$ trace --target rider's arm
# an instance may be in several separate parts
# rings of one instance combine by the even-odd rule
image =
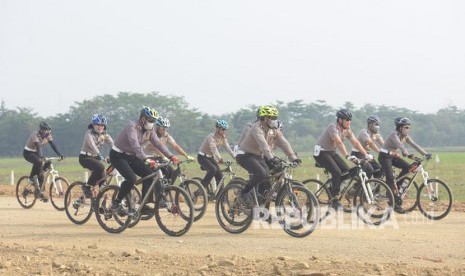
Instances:
[[[406,141],[408,143],[418,152],[423,155],[425,155],[427,152],[417,144],[416,144],[410,136],[407,136]]]
[[[361,144],[356,138],[353,134],[349,137],[349,139],[350,141],[355,148],[364,156],[368,155],[366,151]],[[342,144],[342,141],[341,142]]]
[[[279,133],[276,138],[275,143],[276,141],[276,146],[282,150],[288,158],[289,160],[293,160],[297,159],[297,156],[295,154],[295,153],[287,139],[286,139],[282,133]]]
[[[58,156],[62,156],[62,155],[57,148],[53,140],[50,140],[49,143],[52,148]]]
[[[224,139],[224,146],[228,152],[232,157],[233,159],[235,158],[234,153],[231,148],[226,137]]]

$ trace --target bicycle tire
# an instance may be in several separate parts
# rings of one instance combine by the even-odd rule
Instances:
[[[319,221],[319,204],[315,195],[307,188],[304,185],[297,182],[293,182],[292,187],[292,192],[284,190],[280,193],[276,201],[276,214],[279,222],[284,231],[291,236],[301,238],[308,236],[316,229]],[[289,222],[290,219],[293,222]]]
[[[393,192],[385,182],[378,179],[369,179],[365,182],[365,186],[371,190],[373,195],[371,199],[371,204],[368,200],[362,185],[360,184],[356,194],[354,197],[354,209],[357,215],[365,224],[378,226],[387,221],[390,217],[394,208],[395,201]]]
[[[418,189],[419,189],[418,185],[414,180],[410,185],[408,189],[407,193],[404,192],[401,197],[402,201],[401,207],[405,213],[410,212],[412,212],[418,205],[417,194],[418,196]],[[406,177],[404,181],[408,180],[410,183],[411,179],[412,178]]]
[[[71,184],[67,190],[64,197],[65,212],[70,221],[75,224],[80,225],[85,224],[89,220],[92,215],[93,209],[93,200],[90,198],[86,198],[84,193],[82,190],[82,186],[86,184],[80,181],[76,181]]]
[[[65,209],[65,205],[64,200],[66,191],[68,190],[70,185],[68,180],[65,178],[60,176],[55,178],[55,185],[53,181],[50,181],[49,195],[50,201],[52,205],[56,210],[60,211],[64,211]],[[55,186],[56,184],[56,188],[55,190]]]
[[[23,209],[28,209],[32,208],[35,204],[37,200],[37,193],[35,185],[29,182],[29,177],[27,176],[23,176],[17,181],[16,188],[16,196],[17,200],[21,207],[25,208]]]
[[[134,210],[135,206],[140,204],[142,200],[141,193],[139,189],[136,185],[134,185],[131,190],[131,192],[129,196],[131,199],[131,201],[132,207],[129,209]],[[153,217],[153,213],[152,215],[144,216],[141,215],[136,218],[132,217],[131,220],[128,225],[128,228],[131,228],[138,224],[140,220],[148,220]]]
[[[94,207],[97,220],[100,226],[106,231],[110,233],[120,233],[124,231],[128,226],[131,220],[129,216],[124,214],[112,213],[110,211],[110,207],[113,201],[116,197],[119,191],[120,187],[116,185],[109,185],[102,188],[96,198]],[[131,197],[126,196],[121,203],[121,206],[126,209],[123,210],[129,214],[128,203]]]
[[[238,204],[237,200],[240,194],[244,187],[240,184],[236,183],[237,184],[228,184],[219,194],[215,204],[215,212],[217,220],[221,227],[226,231],[233,234],[238,234],[243,232],[248,229],[252,222],[253,218],[253,210],[239,204]]]
[[[330,213],[330,207],[329,203],[332,197],[329,189],[326,184],[316,179],[307,179],[302,182],[303,184],[308,189],[314,194],[318,201],[319,205],[320,215],[319,213],[320,218],[320,222],[326,218]]]
[[[205,189],[201,183],[195,180],[191,179],[187,179],[182,182],[179,186],[185,190],[189,195],[193,203],[194,207],[194,221],[197,221],[204,216],[208,205],[208,197],[207,193]]]
[[[352,213],[353,209],[353,200],[358,188],[356,179],[352,178],[347,185],[349,185],[349,189],[347,190],[343,196],[343,199],[341,200],[342,210],[346,213]]]
[[[161,230],[171,236],[179,237],[187,233],[191,227],[194,221],[194,208],[190,197],[186,191],[178,186],[168,185],[163,188],[163,192],[158,194],[155,200],[155,218]],[[166,207],[162,206],[162,200],[166,203]],[[173,223],[173,226],[168,226],[169,221]]]
[[[417,200],[419,209],[422,214],[429,219],[434,220],[439,220],[447,216],[451,210],[452,206],[453,198],[452,193],[450,189],[447,184],[443,181],[438,179],[429,179],[427,182],[428,188],[430,188],[436,193],[431,199],[425,185],[421,185],[418,191]]]

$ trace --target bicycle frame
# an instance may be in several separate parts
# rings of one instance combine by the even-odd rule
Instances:
[[[44,182],[41,187],[40,191],[43,192],[47,183],[53,183],[53,187],[55,191],[57,194],[63,191],[63,187],[60,181],[57,186],[56,178],[59,177],[58,171],[54,168],[54,166],[52,162],[52,160],[61,160],[60,158],[56,157],[51,157],[49,158],[45,158],[46,162],[50,162],[49,165],[46,170],[44,176]]]
[[[409,171],[408,173],[401,177],[395,180],[395,183],[399,181],[403,182],[406,178],[410,178],[410,181],[401,193],[400,194],[402,198],[407,193],[411,186],[415,181],[418,177],[420,174],[423,180],[420,184],[426,186],[430,200],[434,196],[432,192],[433,189],[427,185],[429,178],[430,180],[428,172],[424,169],[424,165],[429,161],[427,160],[423,166],[422,161],[423,163],[424,159],[416,157],[415,157],[414,161],[415,162],[410,165],[417,163],[417,167],[412,171]]]

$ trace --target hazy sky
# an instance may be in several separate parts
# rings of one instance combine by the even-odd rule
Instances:
[[[0,97],[9,109],[17,107],[30,107],[44,117],[67,112],[74,102],[86,100],[98,95],[126,92],[146,92],[157,91],[165,95],[183,96],[191,107],[210,114],[218,114],[235,111],[251,104],[265,104],[280,100],[287,102],[300,99],[307,103],[322,100],[337,108],[348,100],[359,107],[367,103],[403,107],[425,113],[433,113],[441,108],[453,105],[465,110],[465,0],[410,1],[406,0],[326,0],[322,1],[222,0],[174,0],[124,1],[0,0]]]

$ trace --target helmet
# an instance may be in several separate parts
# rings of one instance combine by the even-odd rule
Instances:
[[[271,105],[264,105],[260,107],[258,111],[258,116],[261,117],[268,117],[266,116],[273,117],[278,117],[279,113],[277,108]]]
[[[367,118],[367,123],[370,124],[370,123],[379,124],[381,122],[379,118],[380,117],[375,116],[371,116]]]
[[[51,127],[47,122],[43,121],[44,122],[40,122],[39,126],[40,130],[48,131],[51,130]]]
[[[216,121],[216,127],[226,129],[228,129],[229,126],[227,121],[222,119],[220,119]]]
[[[341,110],[337,111],[336,116],[337,118],[341,118],[347,120],[351,120],[352,118],[352,113],[349,111],[345,109],[339,109]]]
[[[148,118],[154,121],[158,119],[160,117],[158,113],[155,109],[145,106],[144,106],[141,111],[141,116],[143,115]]]
[[[169,128],[170,126],[170,122],[168,118],[159,117],[156,121],[156,125],[159,127],[164,128]]]
[[[394,120],[395,125],[397,128],[400,127],[407,125],[411,125],[411,120],[406,117],[399,117]]]
[[[107,119],[104,115],[98,114],[94,114],[92,118],[92,124],[95,125],[107,125]]]

